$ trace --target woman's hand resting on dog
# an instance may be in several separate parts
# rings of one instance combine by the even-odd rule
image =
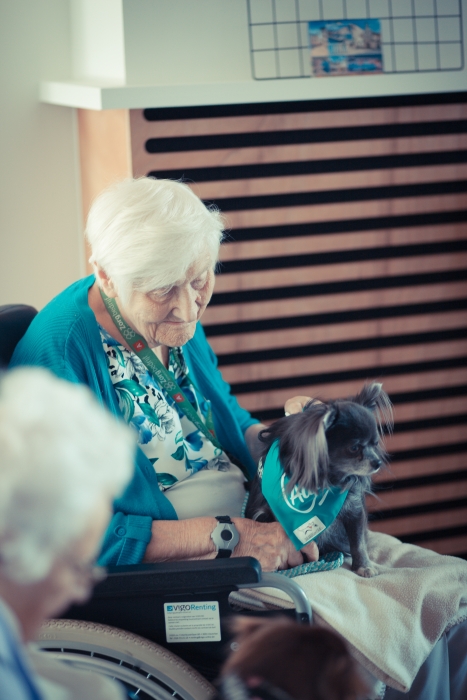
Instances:
[[[264,446],[259,439],[258,436],[261,431],[267,427],[264,424],[256,423],[249,426],[245,433],[245,440],[248,448],[255,462],[258,462]],[[295,396],[287,400],[284,406],[285,415],[290,415],[302,412],[307,403],[312,400],[310,396]]]
[[[307,396],[303,396],[299,395],[291,398],[287,400],[284,406],[284,410],[286,415],[290,415],[302,412],[306,404],[310,402],[312,398]]]
[[[297,551],[280,524],[276,522],[268,523],[263,523],[242,518],[232,518],[240,534],[240,541],[235,549],[234,556],[251,556],[259,560],[264,571],[271,571],[292,568],[302,564],[307,560],[314,561],[319,558],[318,546],[313,541],[304,548],[307,558],[303,556],[302,551]]]

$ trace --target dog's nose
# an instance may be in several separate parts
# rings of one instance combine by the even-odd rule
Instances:
[[[371,460],[371,465],[373,469],[374,470],[378,470],[382,463],[382,460],[379,458],[375,458]]]

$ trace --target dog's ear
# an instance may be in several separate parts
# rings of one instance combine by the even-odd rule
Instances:
[[[336,424],[340,416],[340,412],[339,408],[337,404],[330,404],[328,412],[324,415],[323,422],[324,428],[326,432]]]
[[[321,402],[311,401],[305,407],[302,413],[292,415],[286,418],[285,428],[280,437],[279,453],[282,466],[290,478],[287,488],[291,489],[297,484],[301,487],[311,491],[317,491],[327,486],[327,471],[329,459],[325,430],[326,421],[330,412],[329,406]]]
[[[381,435],[385,432],[391,433],[393,429],[393,417],[392,404],[388,395],[383,389],[383,384],[376,382],[372,382],[364,386],[360,393],[355,396],[353,400],[357,403],[363,406],[369,410],[375,413]]]

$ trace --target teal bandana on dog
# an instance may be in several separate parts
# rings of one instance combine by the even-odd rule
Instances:
[[[332,524],[339,513],[348,495],[348,490],[342,492],[338,486],[314,493],[295,485],[291,490],[286,488],[290,479],[284,472],[279,457],[279,442],[275,440],[269,451],[262,467],[262,492],[277,520],[282,526],[298,551]]]

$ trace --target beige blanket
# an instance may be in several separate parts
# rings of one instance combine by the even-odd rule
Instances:
[[[404,692],[409,689],[420,667],[444,631],[467,617],[467,562],[454,557],[439,555],[429,550],[403,543],[393,537],[379,533],[369,533],[369,550],[371,560],[379,565],[379,575],[370,579],[364,579],[351,572],[348,563],[336,570],[299,576],[294,579],[305,591],[311,603],[315,623],[333,628],[347,640],[354,655],[364,668],[385,684]],[[286,595],[276,589],[266,588],[254,590],[244,590],[234,594],[236,601],[254,609],[260,606],[288,608],[293,607]]]

